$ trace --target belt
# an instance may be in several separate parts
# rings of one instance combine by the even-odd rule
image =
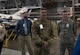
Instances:
[[[27,33],[29,34],[21,34],[19,35],[26,36],[30,35],[31,37],[31,33]]]
[[[22,36],[29,36],[27,35],[19,34]]]
[[[24,36],[29,36],[27,35],[21,35]]]
[[[30,33],[28,34],[21,34],[19,35],[25,36],[32,35]]]

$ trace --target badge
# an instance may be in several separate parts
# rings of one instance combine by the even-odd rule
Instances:
[[[39,25],[40,29],[43,29],[43,25],[41,24]]]
[[[67,22],[66,27],[69,27],[69,24]]]
[[[23,27],[25,27],[25,24],[23,24]]]

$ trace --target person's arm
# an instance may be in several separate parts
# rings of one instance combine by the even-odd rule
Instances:
[[[0,37],[1,42],[4,38],[5,34],[5,26],[6,25],[2,24],[3,28],[2,29],[2,35]]]
[[[49,37],[54,38],[54,24],[51,23],[50,25],[51,27],[51,36]]]
[[[60,23],[58,23],[57,28],[57,32],[59,36],[60,33]]]
[[[30,22],[30,26],[31,25],[30,29],[30,33],[29,33],[32,38],[32,31],[31,33],[32,28],[31,30],[32,24],[31,20]]]
[[[73,22],[73,30],[75,36],[77,31],[77,26],[75,22]]]
[[[49,26],[50,24],[50,29],[51,33],[50,31],[50,36],[47,41],[47,44],[44,46],[52,45],[52,44],[54,37],[54,24],[50,23]]]
[[[15,32],[18,37],[19,34],[18,32],[19,30],[20,25],[19,27],[20,21],[18,21],[16,26],[15,27]]]

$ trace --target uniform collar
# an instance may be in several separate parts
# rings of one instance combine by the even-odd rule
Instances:
[[[29,19],[21,19],[25,21],[26,20],[27,21]]]
[[[41,22],[46,22],[47,20],[48,19],[42,20],[44,19],[40,19]]]

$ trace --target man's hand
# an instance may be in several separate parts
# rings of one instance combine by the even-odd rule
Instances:
[[[43,48],[47,48],[48,47],[48,43],[45,41],[44,40]]]

